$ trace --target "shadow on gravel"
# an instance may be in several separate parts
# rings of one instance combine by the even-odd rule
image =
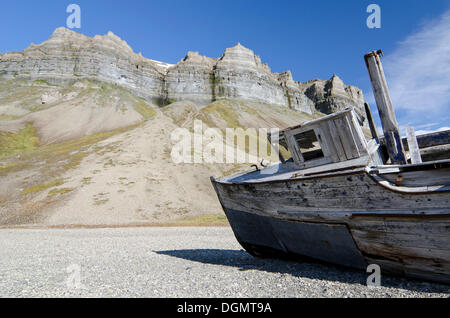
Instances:
[[[364,272],[313,261],[310,259],[299,259],[295,261],[291,261],[274,259],[259,259],[253,257],[243,250],[200,249],[187,249],[181,250],[153,251],[161,255],[166,255],[191,261],[207,264],[235,267],[241,271],[254,270],[272,273],[288,274],[297,277],[301,277],[354,284],[366,285],[366,281],[369,274]],[[383,287],[399,288],[403,289],[428,293],[450,293],[450,286],[397,277],[387,276],[382,276],[381,283]]]

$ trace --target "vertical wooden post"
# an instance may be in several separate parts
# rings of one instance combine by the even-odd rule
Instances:
[[[289,148],[290,148],[291,154],[294,160],[297,164],[300,164],[304,162],[305,161],[302,154],[297,142],[293,135],[289,132],[287,131],[284,133],[285,137],[285,138]]]
[[[422,161],[420,151],[415,133],[413,127],[407,127],[406,132],[407,130],[407,139],[411,161],[412,164],[418,164],[422,163]]]
[[[405,153],[401,139],[398,126],[393,107],[390,97],[387,84],[379,55],[383,53],[380,49],[379,51],[373,51],[365,55],[365,61],[369,72],[374,94],[383,128],[386,144],[391,163],[396,164],[406,164],[406,158]]]
[[[363,104],[365,105],[366,119],[367,117],[368,122],[372,137],[378,142],[379,142],[378,131],[376,126],[368,103]]]

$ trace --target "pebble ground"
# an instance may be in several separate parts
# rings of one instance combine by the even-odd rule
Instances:
[[[367,273],[345,269],[319,263],[256,259],[245,252],[236,241],[230,227],[173,227],[161,228],[151,227],[146,228],[76,229],[12,229],[0,230],[0,297],[171,297],[216,297],[220,298],[237,297],[379,297],[450,297],[450,286],[381,275],[381,287],[366,287]]]

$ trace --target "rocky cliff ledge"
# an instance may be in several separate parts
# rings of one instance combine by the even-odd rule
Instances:
[[[0,79],[46,80],[50,83],[60,84],[84,78],[112,83],[123,86],[138,95],[147,98],[160,105],[182,100],[188,100],[206,105],[213,101],[221,99],[235,99],[257,101],[269,104],[280,105],[311,114],[315,109],[324,113],[330,113],[348,106],[353,106],[363,110],[364,97],[361,90],[353,86],[346,85],[335,74],[330,80],[314,80],[303,83],[294,81],[290,71],[282,73],[272,73],[269,67],[251,50],[238,43],[235,47],[226,49],[225,53],[217,59],[202,56],[195,52],[190,52],[176,65],[153,61],[133,52],[126,42],[110,32],[106,35],[90,37],[59,27],[47,41],[39,45],[33,44],[22,52],[9,52],[0,56]]]

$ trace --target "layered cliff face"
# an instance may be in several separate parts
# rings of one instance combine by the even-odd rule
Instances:
[[[16,52],[6,53],[0,60],[0,73],[3,79],[17,78],[35,80],[42,79],[54,84],[63,84],[84,78],[93,79],[118,84],[129,89],[138,95],[153,99],[161,99],[165,78],[165,65],[147,59],[136,53],[122,40],[111,32],[104,36],[96,36],[91,38],[63,28],[57,28],[49,40],[39,45],[33,44],[22,52]]]
[[[251,51],[238,43],[235,47],[227,49],[222,57],[220,57],[215,68],[214,77],[215,90],[214,95],[215,99],[226,98],[232,98],[261,101],[271,104],[282,105],[287,105],[286,99],[280,86],[280,82],[277,79],[270,71],[268,66],[262,64],[260,58]],[[308,108],[306,112],[312,112]]]
[[[328,81],[315,80],[309,81],[303,84],[304,90],[304,94],[311,100],[315,101],[315,108],[321,112],[328,114],[339,110],[349,106],[355,107],[357,110],[362,111],[364,103],[364,97],[360,89],[353,86],[345,85],[341,79],[336,74]]]
[[[335,74],[329,81],[315,80],[302,83],[294,81],[289,71],[280,74],[271,72],[270,68],[251,50],[238,43],[235,47],[226,49],[225,53],[217,59],[202,56],[195,52],[190,52],[176,66],[151,60],[133,52],[126,42],[110,32],[106,35],[91,38],[63,28],[58,28],[47,41],[39,45],[32,45],[23,52],[10,52],[0,56],[0,79],[5,80],[11,79],[44,80],[55,84],[70,83],[82,79],[89,79],[116,84],[128,89],[137,95],[161,105],[184,100],[190,101],[205,105],[220,99],[231,99],[253,101],[269,104],[285,106],[298,111],[310,114],[317,110],[323,113],[330,113],[352,105],[362,111],[364,98],[361,90],[353,86],[345,85]]]
[[[198,102],[202,104],[208,104],[212,101],[214,88],[213,68],[216,63],[214,59],[198,55],[198,52],[188,52],[185,58],[181,60],[178,64],[168,69],[166,77],[166,82],[167,92],[165,97],[168,102],[186,100]]]

